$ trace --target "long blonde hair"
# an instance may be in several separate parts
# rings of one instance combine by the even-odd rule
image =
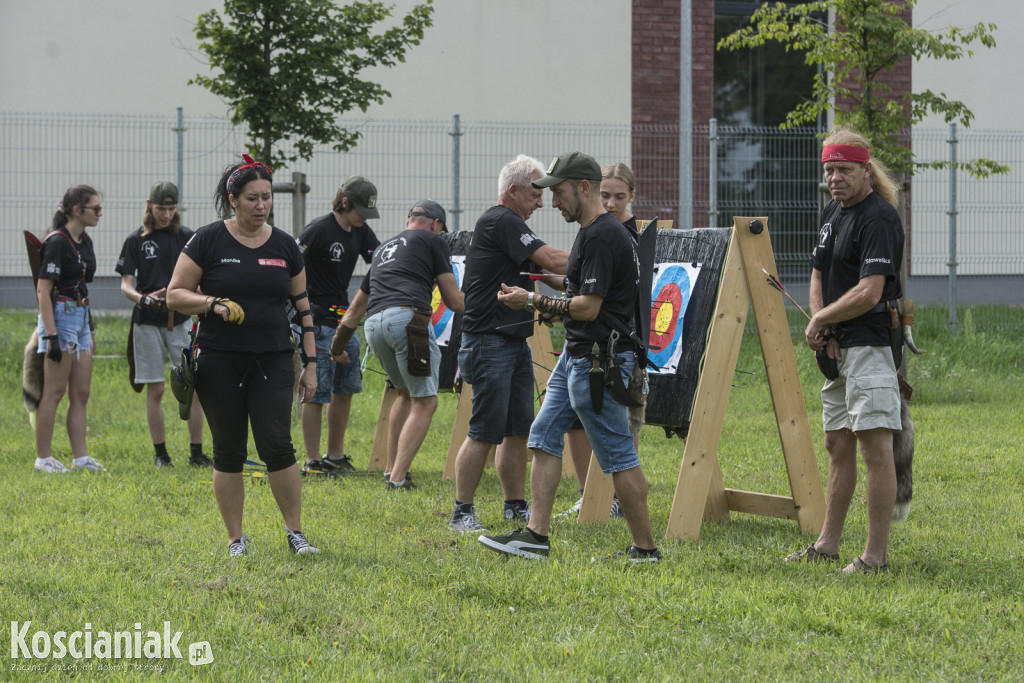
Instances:
[[[897,208],[900,190],[899,186],[892,176],[891,172],[883,162],[876,158],[871,158],[870,162],[871,166],[870,181],[872,189],[876,192],[887,202]],[[857,146],[870,150],[870,144],[865,137],[849,128],[838,128],[832,130],[823,142],[823,146],[834,144]]]

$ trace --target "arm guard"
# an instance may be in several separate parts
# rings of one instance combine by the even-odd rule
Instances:
[[[556,298],[538,294],[534,296],[533,301],[534,306],[539,312],[552,314],[559,317],[572,319],[569,310],[572,297]]]
[[[349,342],[356,331],[356,328],[349,328],[342,324],[339,324],[331,344],[330,353],[333,356],[340,356],[345,350]]]

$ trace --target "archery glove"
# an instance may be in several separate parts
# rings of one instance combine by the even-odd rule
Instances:
[[[48,341],[48,346],[47,357],[56,363],[60,363],[62,360],[62,351],[59,343],[59,339],[58,335],[54,334],[52,335],[45,335],[44,339]]]
[[[245,316],[244,311],[238,303],[226,298],[215,298],[211,305],[210,313],[216,313],[216,307],[219,305],[225,307],[228,311],[227,322],[242,325]]]

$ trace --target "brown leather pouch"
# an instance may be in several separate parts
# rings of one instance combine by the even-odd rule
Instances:
[[[431,313],[429,309],[414,307],[412,318],[406,327],[408,349],[407,360],[407,368],[410,375],[418,377],[431,376],[431,363],[429,329]]]

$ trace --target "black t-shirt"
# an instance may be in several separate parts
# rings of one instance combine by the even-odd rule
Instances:
[[[630,216],[623,224],[626,228],[634,242],[638,242],[639,236],[638,228],[637,223],[635,216]],[[658,226],[654,226],[655,228]]]
[[[368,294],[367,315],[371,315],[390,307],[399,306],[414,306],[430,309],[435,278],[444,273],[452,273],[450,248],[444,238],[427,230],[406,230],[394,238],[385,242],[374,251],[370,270],[360,288]]]
[[[381,244],[373,230],[366,224],[346,230],[339,225],[333,213],[315,219],[304,228],[298,239],[306,267],[307,289],[315,323],[336,326],[341,316],[334,306],[348,307],[349,303],[348,290],[352,274],[360,257],[367,263],[371,262],[373,251]]]
[[[863,200],[854,206],[845,208],[836,200],[830,201],[821,214],[818,243],[811,256],[812,267],[822,272],[823,305],[827,306],[837,300],[866,276],[880,274],[885,276],[881,302],[889,301],[903,297],[899,275],[904,251],[904,233],[897,211],[876,193],[872,192]],[[853,319],[833,326],[840,347],[889,345],[888,314],[883,310],[873,310]]]
[[[529,257],[545,243],[532,232],[521,217],[506,207],[498,205],[490,208],[477,221],[465,259],[465,271],[462,289],[465,293],[466,309],[462,319],[462,330],[477,333],[496,333],[515,338],[528,338],[535,327],[524,322],[533,319],[533,314],[523,310],[515,311],[499,302],[496,295],[502,283],[533,291],[535,285],[528,275],[520,275],[521,272],[541,272]]]
[[[129,235],[124,242],[115,270],[120,275],[132,275],[136,277],[136,288],[140,293],[147,294],[167,287],[179,255],[185,245],[194,233],[188,228],[182,226],[173,234],[168,230],[157,230],[147,235],[143,236],[141,227]],[[145,307],[139,307],[134,321],[140,324],[163,326],[167,324],[167,314]],[[174,324],[178,325],[187,320],[189,316],[179,313],[174,313]]]
[[[239,243],[228,231],[223,220],[198,229],[182,250],[203,270],[199,289],[206,295],[231,299],[239,304],[245,313],[244,322],[240,325],[226,322],[217,314],[204,314],[199,331],[199,348],[229,351],[271,352],[291,350],[291,332],[286,312],[291,279],[303,271],[303,260],[295,239],[276,227],[265,244],[256,248],[249,248]]]
[[[623,330],[632,330],[639,278],[639,266],[634,242],[625,226],[610,214],[604,213],[588,226],[579,230],[567,260],[567,295],[598,294],[604,298],[596,321],[565,320],[567,349],[572,357],[589,356],[595,341],[605,350],[612,329],[618,329],[622,337],[615,347],[617,352],[634,348],[632,342],[623,334]],[[612,321],[619,321],[613,327]]]
[[[83,232],[80,243],[75,243],[65,226],[48,234],[44,239],[40,257],[40,279],[55,281],[58,295],[74,298],[89,296],[86,283],[92,281],[97,268],[97,262],[91,238]]]

